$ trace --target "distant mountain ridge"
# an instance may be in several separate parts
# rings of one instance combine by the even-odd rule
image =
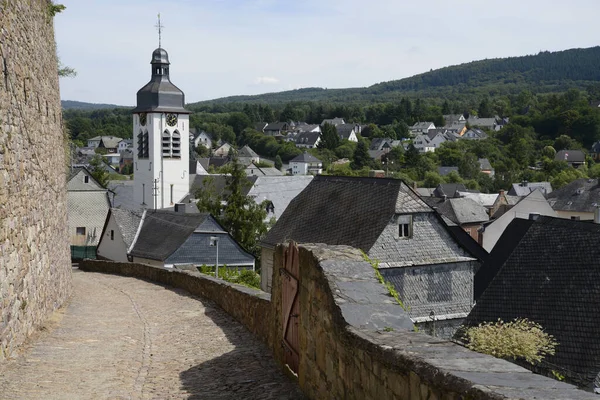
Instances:
[[[233,96],[189,104],[191,107],[209,104],[230,103],[268,103],[273,104],[294,101],[329,101],[338,103],[394,101],[404,96],[435,97],[444,97],[453,98],[481,93],[497,95],[517,93],[525,89],[540,93],[565,91],[570,88],[584,88],[589,85],[600,81],[600,46],[589,48],[575,49],[553,52],[544,51],[535,55],[481,60],[443,68],[420,74],[407,78],[375,84],[369,87],[340,89],[306,88],[295,90],[257,95]]]
[[[69,100],[61,100],[61,105],[63,110],[73,109],[74,110],[90,110],[103,109],[124,108],[129,108],[129,106],[122,106],[113,104],[91,103]]]

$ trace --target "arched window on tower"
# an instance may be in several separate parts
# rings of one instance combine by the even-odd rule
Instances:
[[[181,137],[180,133],[176,130],[175,130],[172,136],[172,157],[176,158],[180,158],[181,156]]]
[[[143,135],[143,158],[149,158],[149,136],[148,131],[145,131]]]
[[[144,156],[144,142],[144,135],[141,129],[137,136],[137,146],[138,158],[143,158]]]
[[[172,156],[171,149],[171,136],[168,130],[165,130],[162,135],[162,153],[163,157],[170,157]]]

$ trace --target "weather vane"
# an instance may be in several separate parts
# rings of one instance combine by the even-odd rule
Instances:
[[[165,26],[161,24],[160,15],[160,13],[158,13],[158,23],[154,26],[158,29],[159,37],[159,48],[161,48],[162,30],[164,27]]]

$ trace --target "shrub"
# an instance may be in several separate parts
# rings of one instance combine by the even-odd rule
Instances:
[[[554,355],[557,344],[552,335],[545,333],[539,324],[524,318],[518,318],[510,322],[499,321],[482,323],[475,327],[466,328],[463,337],[469,349],[482,353],[505,359],[523,359],[532,364],[541,362],[548,355]]]
[[[240,271],[236,268],[232,267],[223,266],[218,268],[218,274],[220,278],[228,282],[239,284],[260,290],[261,284],[260,275],[253,271],[245,269]],[[202,266],[198,268],[201,273],[206,275],[215,276],[215,267],[213,266],[202,265]]]

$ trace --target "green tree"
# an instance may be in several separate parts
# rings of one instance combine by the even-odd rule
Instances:
[[[239,244],[258,258],[260,251],[258,241],[267,231],[267,225],[265,219],[267,215],[265,202],[257,204],[252,197],[247,195],[245,189],[251,184],[246,175],[244,166],[239,163],[234,153],[232,161],[226,167],[226,189],[221,196],[214,191],[214,184],[207,180],[205,190],[200,190],[195,194],[199,200],[197,204],[200,212],[209,212],[233,237]]]
[[[417,165],[419,160],[421,156],[418,150],[412,143],[408,145],[408,149],[405,153],[405,165],[409,167]]]
[[[331,124],[327,123],[322,127],[321,140],[318,145],[318,148],[323,148],[331,150],[335,150],[340,144],[340,139],[337,132],[337,128]]]
[[[90,168],[90,172],[92,176],[101,186],[105,188],[108,186],[109,178],[109,173],[106,169],[107,165],[104,161],[102,155],[96,154],[90,159],[89,164]]]
[[[364,140],[360,140],[358,143],[353,155],[353,160],[351,164],[352,169],[357,170],[367,167],[371,166],[371,159],[368,153],[368,148]]]
[[[494,117],[493,116],[493,111],[490,104],[489,100],[486,96],[481,102],[479,105],[478,112],[478,116],[484,118]]]
[[[432,187],[436,187],[441,183],[443,183],[443,178],[436,172],[432,171],[428,171],[426,172],[425,173],[425,178],[423,182],[423,187],[432,188]]]
[[[274,167],[280,171],[283,165],[282,159],[279,154],[275,156]]]

